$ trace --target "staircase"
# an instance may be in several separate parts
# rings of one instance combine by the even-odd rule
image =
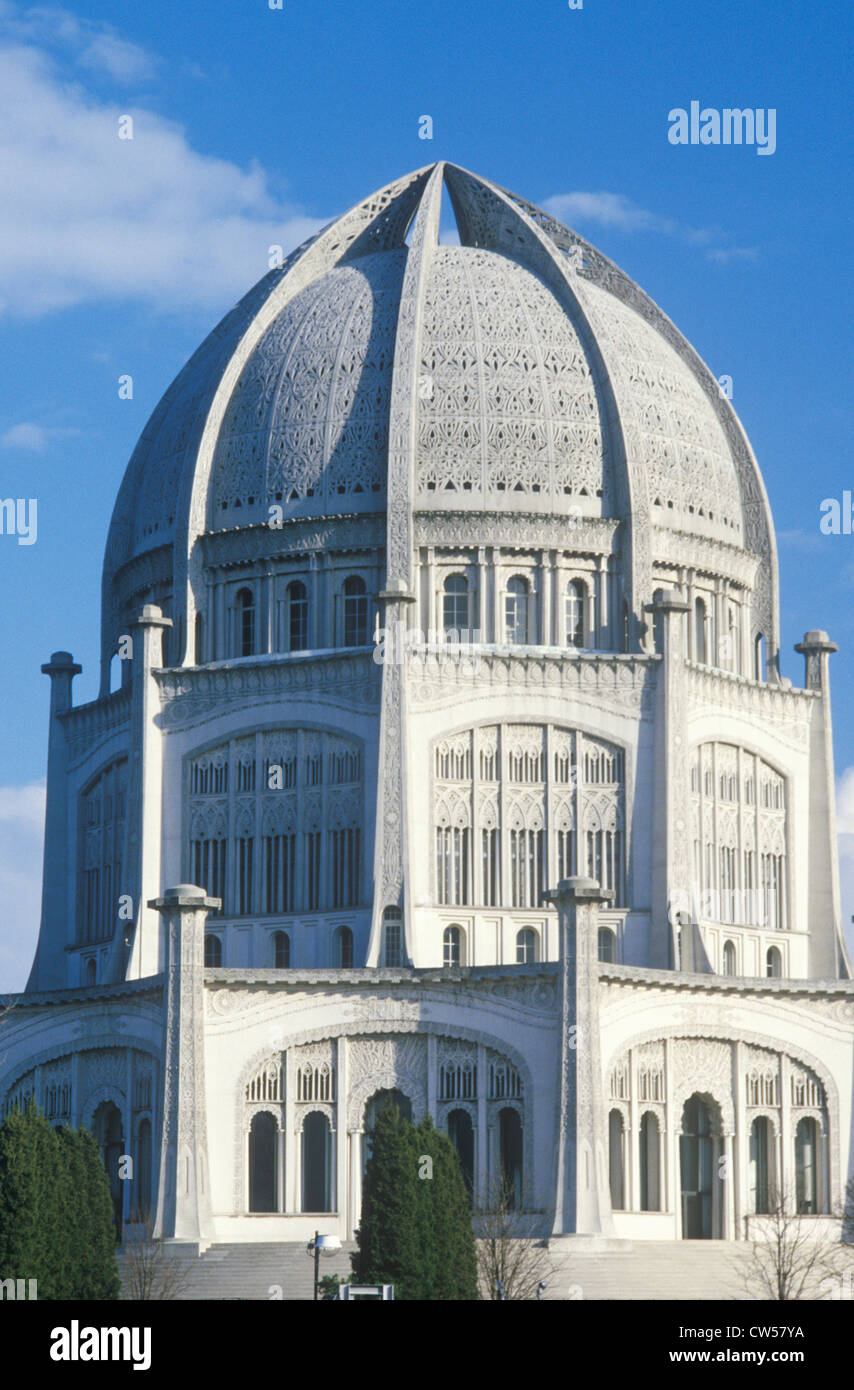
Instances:
[[[744,1300],[750,1297],[742,1280],[750,1255],[750,1247],[744,1242],[711,1240],[657,1241],[635,1242],[629,1250],[573,1252],[571,1241],[552,1240],[548,1246],[554,1273],[548,1278],[545,1299],[623,1300],[653,1301],[666,1300]]]
[[[212,1245],[201,1257],[177,1247],[168,1254],[181,1271],[176,1296],[181,1299],[198,1300],[309,1300],[313,1299],[314,1259],[306,1253],[306,1243],[268,1243]],[[337,1274],[346,1279],[351,1276],[350,1253],[356,1246],[350,1242],[331,1255],[320,1255],[319,1276]]]
[[[552,1272],[546,1275],[546,1300],[744,1300],[747,1296],[739,1275],[749,1258],[749,1246],[741,1242],[707,1241],[637,1242],[626,1250],[573,1250],[572,1241],[552,1240],[547,1250]],[[312,1300],[314,1264],[303,1243],[261,1243],[211,1246],[201,1257],[177,1248],[169,1254],[182,1271],[177,1298],[195,1300]],[[321,1257],[319,1275],[337,1274],[346,1280],[351,1276],[350,1253],[356,1246],[348,1243],[338,1253]]]

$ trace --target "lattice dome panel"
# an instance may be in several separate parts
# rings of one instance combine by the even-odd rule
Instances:
[[[373,498],[377,506],[384,505],[390,390],[396,327],[405,251],[374,253],[331,271],[296,295],[262,337],[240,376],[222,423],[214,460],[211,525],[215,529],[267,519],[270,505],[318,514],[350,511],[355,497]]]
[[[425,286],[421,344],[422,387],[419,391],[417,489],[421,502],[451,500],[456,505],[476,497],[492,506],[538,495],[562,510],[574,501],[588,500],[584,510],[607,513],[609,507],[599,407],[591,368],[571,321],[552,293],[528,270],[504,256],[472,247],[439,247]]]
[[[647,480],[650,514],[655,524],[712,535],[740,545],[743,531],[742,498],[735,464],[723,428],[696,378],[667,341],[638,315],[608,292],[585,279],[578,290],[585,304],[589,304],[597,338],[618,355],[630,400],[617,402],[630,408],[641,451],[639,462]]]

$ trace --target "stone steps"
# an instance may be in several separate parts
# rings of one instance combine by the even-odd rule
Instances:
[[[745,1291],[738,1272],[749,1257],[749,1247],[739,1242],[707,1241],[635,1242],[630,1248],[609,1251],[572,1249],[572,1241],[552,1240],[546,1256],[552,1271],[546,1275],[546,1300],[687,1300],[692,1301],[745,1299]],[[170,1257],[181,1265],[185,1276],[178,1298],[198,1300],[269,1300],[279,1288],[283,1300],[311,1300],[313,1293],[314,1266],[304,1243],[268,1243],[212,1246],[200,1257],[176,1248]],[[356,1247],[349,1243],[333,1255],[320,1257],[320,1274],[351,1275],[350,1252]]]
[[[583,1298],[587,1300],[687,1300],[692,1301],[746,1299],[741,1273],[749,1260],[750,1248],[741,1242],[699,1241],[637,1242],[628,1251],[572,1251],[571,1242],[551,1241],[549,1249],[554,1274],[547,1280],[546,1299]]]

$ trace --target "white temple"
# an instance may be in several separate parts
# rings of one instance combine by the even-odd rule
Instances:
[[[502,1176],[543,1233],[643,1240],[744,1239],[778,1192],[817,1224],[838,1208],[850,1168],[854,988],[840,924],[826,633],[805,634],[805,688],[780,676],[776,544],[766,492],[747,437],[712,372],[642,290],[584,240],[521,198],[454,165],[434,164],[379,190],[272,269],[205,340],[156,407],[133,454],[113,513],[103,571],[101,696],[74,706],[72,655],[53,653],[42,924],[29,985],[0,1023],[0,1105],[36,1098],[53,1122],[92,1126],[102,1146],[123,1221],[149,1216],[160,1234],[195,1243],[303,1242],[317,1230],[349,1239],[359,1220],[365,1141],[381,1094],[392,1091],[416,1121],[427,1110],[455,1142],[477,1210]],[[439,244],[440,207],[448,194],[461,244]],[[119,1154],[134,1157],[133,1182],[117,1179]]]

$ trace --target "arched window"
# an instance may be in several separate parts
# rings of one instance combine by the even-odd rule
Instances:
[[[724,943],[723,954],[723,973],[727,976],[736,976],[736,949],[734,943],[728,940]]]
[[[782,959],[780,951],[777,947],[772,947],[768,949],[766,956],[766,976],[769,978],[780,978],[782,974]]]
[[[622,605],[621,618],[621,651],[628,654],[630,645],[630,613],[628,603],[624,601]]]
[[[529,588],[527,583],[523,578],[516,576],[508,581],[505,597],[505,642],[517,645],[528,644],[528,604]]]
[[[467,1110],[455,1109],[448,1114],[447,1121],[448,1135],[456,1151],[469,1199],[472,1199],[474,1180],[474,1132],[471,1117]]]
[[[581,580],[573,580],[567,585],[565,611],[566,633],[566,645],[582,649],[585,645],[585,621],[587,602],[587,587]]]
[[[195,641],[194,660],[196,665],[203,665],[203,619],[202,614],[197,612],[195,618]]]
[[[331,1210],[331,1130],[327,1116],[315,1110],[305,1117],[302,1135],[302,1211],[308,1213],[323,1213]]]
[[[137,1141],[137,1151],[133,1182],[133,1216],[135,1220],[144,1220],[149,1213],[151,1193],[152,1153],[152,1128],[149,1119],[144,1119],[139,1123]]]
[[[443,934],[443,965],[448,966],[459,966],[463,963],[462,956],[462,932],[460,928],[454,925],[446,928]]]
[[[287,585],[288,637],[288,650],[294,652],[306,650],[309,645],[308,622],[308,597],[306,587],[301,581],[293,581]]]
[[[85,964],[85,984],[88,986],[96,984],[97,976],[97,967],[95,958],[89,958]]]
[[[615,934],[610,928],[602,927],[598,931],[598,959],[603,962],[608,963],[615,963],[616,959],[616,939]]]
[[[707,646],[706,615],[706,606],[704,600],[698,597],[695,601],[694,627],[695,631],[695,658],[698,663],[706,664],[708,659]]]
[[[237,633],[237,655],[244,657],[253,655],[255,651],[255,606],[254,599],[251,589],[243,588],[237,592],[235,606]]]
[[[523,1140],[520,1114],[512,1107],[503,1107],[499,1113],[499,1146],[502,1186],[507,1206],[512,1210],[520,1210],[522,1206],[523,1156]]]
[[[516,963],[521,964],[535,963],[537,959],[537,934],[532,928],[524,928],[518,931],[516,938]]]
[[[345,647],[365,646],[368,642],[368,599],[364,580],[357,576],[351,576],[345,582],[343,588],[343,641]]]
[[[402,910],[397,907],[387,907],[383,914],[383,950],[384,966],[389,967],[400,967],[403,962],[403,929]]]
[[[468,631],[470,627],[469,614],[469,588],[467,580],[463,575],[455,574],[446,578],[443,588],[443,627],[445,641],[459,642],[468,640]]]
[[[763,634],[758,634],[755,640],[754,651],[754,676],[755,680],[761,682],[765,680],[765,640]]]
[[[624,1123],[622,1113],[614,1108],[609,1114],[609,1180],[612,1210],[622,1210],[624,1206],[624,1155],[623,1151],[624,1131]]]
[[[766,1116],[759,1116],[753,1120],[750,1132],[749,1170],[750,1210],[756,1214],[767,1214],[770,1210],[770,1156],[772,1149],[770,1122]]]
[[[275,1117],[270,1112],[260,1111],[252,1117],[249,1135],[249,1211],[255,1213],[271,1213],[277,1211],[277,1158],[276,1154],[278,1133]]]
[[[354,944],[352,930],[346,925],[338,928],[335,933],[335,952],[336,964],[342,968],[352,968],[354,963]]]
[[[276,969],[289,968],[291,961],[291,944],[289,934],[283,930],[273,933],[272,941],[273,945],[274,965]]]
[[[795,1142],[796,1195],[797,1210],[798,1214],[816,1214],[818,1210],[818,1129],[815,1119],[811,1117],[803,1117],[797,1123]]]
[[[206,968],[219,968],[222,964],[222,941],[217,935],[210,933],[206,933],[204,939],[204,964]]]
[[[640,1203],[642,1211],[660,1211],[660,1136],[658,1116],[651,1112],[645,1112],[642,1117],[640,1128]]]

